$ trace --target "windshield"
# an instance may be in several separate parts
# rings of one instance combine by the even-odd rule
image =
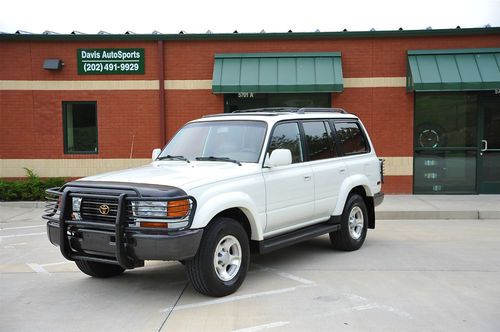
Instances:
[[[197,158],[202,161],[204,157],[227,158],[235,161],[253,163],[258,162],[264,139],[266,130],[266,123],[258,121],[207,121],[203,122],[192,123],[185,126],[178,132],[163,150],[158,159],[165,159],[174,156],[178,157],[181,156],[190,160],[194,160]]]

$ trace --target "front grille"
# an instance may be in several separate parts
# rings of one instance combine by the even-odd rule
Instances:
[[[104,222],[110,222],[114,223],[116,219],[118,206],[118,199],[90,198],[83,198],[80,209],[82,218],[85,220],[99,221]],[[108,213],[102,213],[107,211],[106,206],[110,208]]]

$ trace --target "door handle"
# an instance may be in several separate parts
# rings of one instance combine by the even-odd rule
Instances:
[[[310,181],[311,180],[311,176],[309,175],[304,175],[304,180],[306,181]]]
[[[480,150],[483,152],[488,150],[488,144],[487,140],[482,139],[484,140],[482,140],[483,145],[483,149]]]
[[[346,169],[341,169],[340,168],[339,173],[345,173]]]

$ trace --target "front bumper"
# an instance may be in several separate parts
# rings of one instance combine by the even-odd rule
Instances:
[[[148,234],[133,232],[125,232],[123,238],[124,247],[126,256],[133,261],[133,266],[140,266],[140,261],[149,260],[183,260],[193,257],[197,252],[203,233],[202,229],[180,231],[170,234]],[[93,255],[101,261],[104,259],[113,259],[116,255],[116,237],[115,232],[106,230],[86,229],[79,229],[75,228],[68,231],[67,239],[72,250],[76,254],[71,257],[80,256],[86,257],[90,261]],[[59,222],[47,222],[47,232],[50,242],[56,246],[60,246],[60,231]]]

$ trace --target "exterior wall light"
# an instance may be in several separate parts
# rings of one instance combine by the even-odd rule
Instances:
[[[60,59],[45,59],[43,65],[43,69],[50,70],[60,70],[64,66],[64,62]]]

